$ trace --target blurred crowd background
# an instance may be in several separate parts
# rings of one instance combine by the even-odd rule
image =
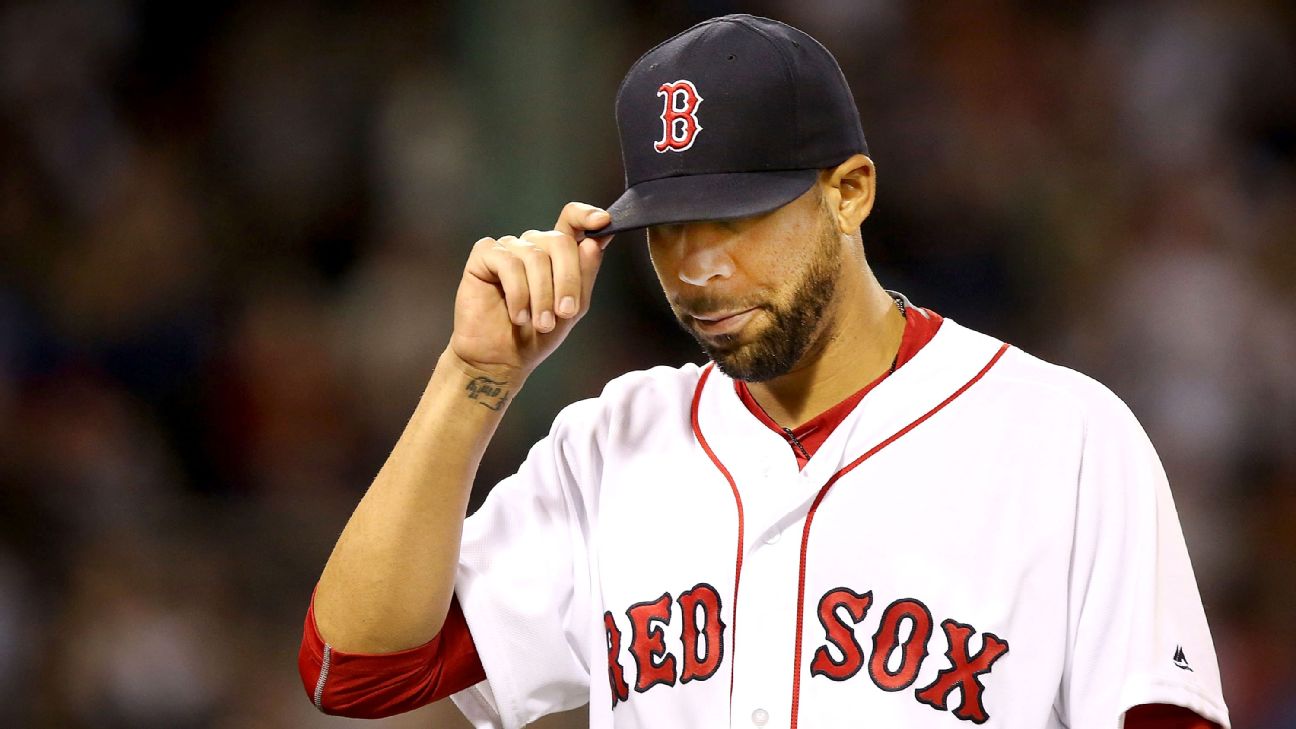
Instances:
[[[314,713],[296,677],[295,658],[306,600],[338,532],[399,433],[448,338],[453,292],[469,247],[477,238],[548,226],[569,199],[608,205],[623,185],[611,104],[627,66],[655,43],[709,16],[743,10],[790,21],[822,40],[839,58],[855,92],[880,178],[877,211],[864,225],[865,248],[883,283],[948,316],[1103,380],[1132,405],[1165,460],[1196,567],[1236,728],[1296,727],[1296,123],[1296,5],[1258,0],[1008,2],[1004,0],[763,0],[236,3],[90,0],[41,0],[0,5],[0,727],[178,729],[360,726]],[[622,235],[610,248],[591,314],[522,392],[485,460],[473,501],[513,469],[559,409],[629,369],[701,359],[667,314],[639,235]],[[388,727],[467,726],[448,703],[377,723]],[[581,727],[580,712],[542,725]]]

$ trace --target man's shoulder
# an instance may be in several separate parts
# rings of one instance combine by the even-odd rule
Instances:
[[[692,400],[704,368],[694,363],[688,363],[678,366],[657,366],[647,369],[628,372],[608,381],[599,396],[571,404],[560,415],[557,425],[583,423],[594,425],[598,429],[606,429],[611,434],[638,431],[650,426],[678,422],[687,428]]]
[[[1044,359],[1013,344],[1008,348],[998,362],[987,373],[981,386],[990,392],[997,403],[1019,403],[1030,410],[1059,409],[1066,410],[1085,420],[1096,418],[1134,418],[1126,404],[1108,387],[1093,377],[1076,369]],[[960,336],[970,341],[990,336],[965,327],[957,327]]]
[[[704,368],[694,363],[688,363],[678,366],[659,365],[648,369],[631,371],[610,380],[605,386],[599,399],[615,405],[649,398],[669,408],[671,402],[682,402],[687,406],[693,395]]]

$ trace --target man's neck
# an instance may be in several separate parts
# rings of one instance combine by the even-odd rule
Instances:
[[[906,323],[890,295],[884,291],[868,269],[843,275],[833,310],[818,338],[818,343],[791,372],[769,381],[749,384],[748,389],[767,414],[781,426],[795,428],[863,388],[890,368],[898,352]]]

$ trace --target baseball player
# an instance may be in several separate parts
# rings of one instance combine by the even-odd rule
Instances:
[[[1072,727],[1228,727],[1216,658],[1165,474],[1148,439],[1128,409],[1102,385],[926,310],[879,286],[865,258],[859,229],[874,204],[875,176],[854,102],[835,59],[812,37],[775,21],[737,14],[701,23],[651,50],[629,70],[616,99],[628,190],[607,211],[572,202],[550,230],[480,240],[472,247],[455,300],[454,332],[404,433],[342,533],[313,596],[298,664],[307,694],[324,712],[376,718],[450,696],[477,727],[521,727],[543,715],[588,704],[592,727]],[[701,344],[709,363],[631,373],[610,382],[600,397],[571,405],[470,519],[463,519],[476,468],[495,427],[532,372],[587,310],[603,252],[615,232],[646,227],[654,268],[679,323]]]

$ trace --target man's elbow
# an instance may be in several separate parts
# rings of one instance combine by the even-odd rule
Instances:
[[[454,600],[443,631],[426,644],[406,650],[383,654],[344,653],[334,649],[322,639],[314,622],[313,606],[308,609],[298,656],[298,668],[304,690],[314,706],[325,714],[356,718],[382,718],[410,711],[432,703],[484,680],[485,674],[458,603]]]

